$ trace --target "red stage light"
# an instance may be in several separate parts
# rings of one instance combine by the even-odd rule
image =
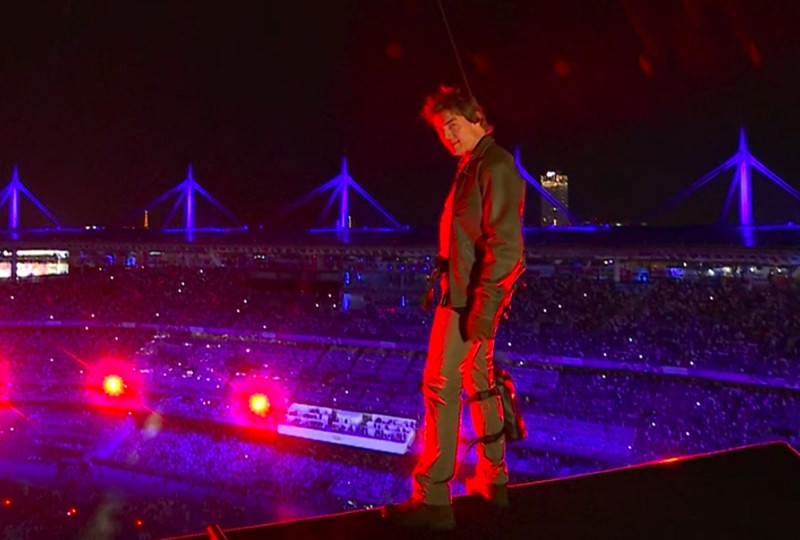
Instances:
[[[107,407],[125,410],[140,409],[142,400],[143,378],[141,372],[133,363],[118,359],[110,358],[104,358],[93,365],[87,364],[86,383],[85,388],[91,403],[100,407]]]
[[[11,506],[12,502],[11,499],[5,498],[7,499],[3,499],[3,505],[7,507],[10,506]]]
[[[256,373],[238,373],[225,382],[229,392],[227,400],[230,405],[231,413],[237,424],[265,429],[270,429],[279,412],[288,408],[288,401],[281,386],[280,378],[274,378],[265,373],[258,372]]]
[[[249,401],[249,408],[253,413],[263,417],[268,412],[270,407],[270,403],[266,395],[261,393],[257,393],[250,396]]]
[[[143,521],[140,519],[136,519],[135,522],[134,521],[136,527],[142,527],[143,525]]]
[[[112,374],[105,377],[103,381],[103,389],[105,393],[109,395],[114,397],[119,396],[123,393],[124,389],[124,383],[121,377],[117,375]]]

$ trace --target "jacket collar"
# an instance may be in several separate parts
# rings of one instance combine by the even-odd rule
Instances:
[[[482,158],[490,146],[495,143],[492,135],[486,134],[480,139],[471,153],[469,158],[465,161],[460,161],[458,167],[458,174],[464,171],[466,166],[476,159]]]
[[[470,159],[483,157],[488,148],[495,142],[492,136],[487,134],[481,138],[473,151]]]
[[[490,146],[495,142],[492,136],[487,134],[480,139],[471,153],[469,159],[463,164],[465,165],[470,162],[477,158],[482,158],[485,153]]]

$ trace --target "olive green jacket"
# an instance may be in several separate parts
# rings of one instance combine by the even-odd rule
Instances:
[[[513,284],[524,270],[522,222],[526,185],[519,173],[511,154],[496,144],[492,136],[486,135],[479,141],[469,160],[456,175],[452,207],[448,261],[449,270],[444,279],[451,306],[458,308],[467,308],[472,317],[498,319],[505,302],[509,301]]]

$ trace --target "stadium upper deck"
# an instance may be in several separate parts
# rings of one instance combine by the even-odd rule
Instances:
[[[394,233],[363,233],[353,230],[346,242],[332,234],[246,232],[219,234],[196,234],[193,242],[187,242],[185,235],[133,229],[121,230],[106,229],[68,232],[20,232],[16,240],[0,235],[0,249],[62,249],[70,251],[70,265],[76,267],[82,264],[118,264],[179,265],[197,267],[252,266],[253,261],[286,257],[287,263],[296,264],[306,258],[308,269],[323,269],[323,260],[365,258],[375,261],[420,261],[435,254],[435,231],[419,229]],[[618,259],[634,261],[686,261],[696,263],[781,266],[791,268],[800,266],[800,226],[756,227],[752,232],[756,247],[748,247],[741,230],[733,227],[710,226],[673,228],[613,226],[526,230],[526,252],[529,261],[561,259]]]

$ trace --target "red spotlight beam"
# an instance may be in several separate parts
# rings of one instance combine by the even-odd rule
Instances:
[[[151,408],[145,404],[143,399],[142,398],[139,402],[140,407],[147,412],[163,421],[164,420],[164,416],[160,413]]]
[[[24,414],[22,411],[17,408],[10,402],[0,402],[0,408],[2,407],[6,407],[18,415],[26,419],[27,420],[29,419],[28,415]]]
[[[232,388],[236,391],[240,391],[240,387],[235,383],[233,381],[233,375],[231,374],[230,373],[222,385],[221,389],[223,389],[228,386]]]
[[[75,354],[61,346],[57,347],[64,353],[72,358],[82,366],[86,369],[89,370],[91,366],[87,363],[82,360]]]

